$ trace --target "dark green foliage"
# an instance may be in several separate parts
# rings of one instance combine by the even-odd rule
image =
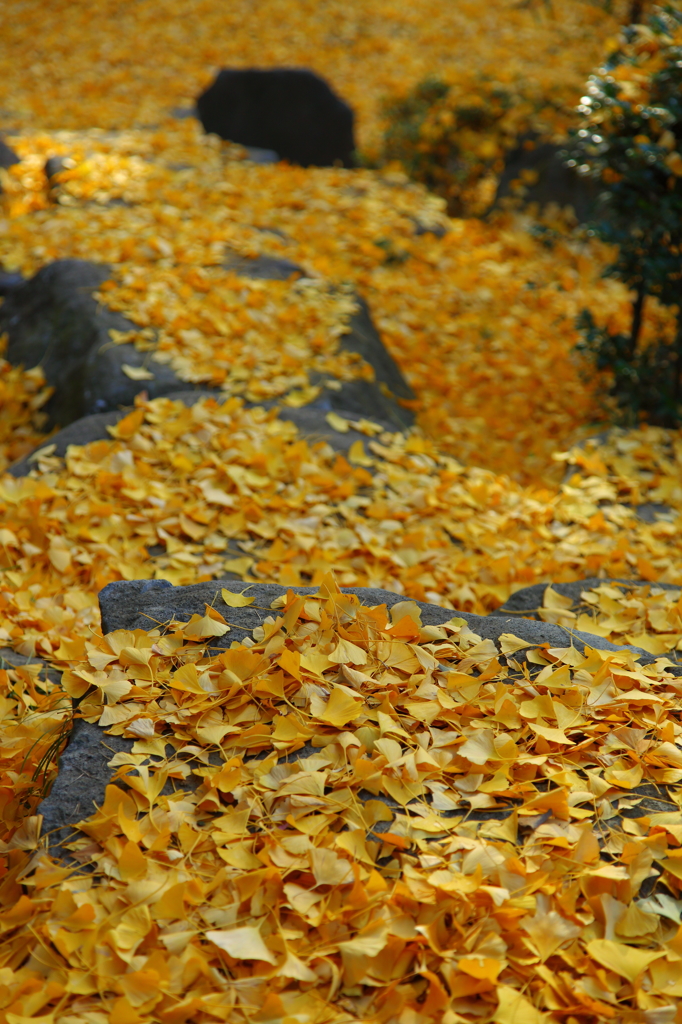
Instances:
[[[670,427],[681,423],[682,325],[679,309],[682,284],[682,40],[682,11],[670,5],[654,14],[647,27],[629,26],[623,33],[622,45],[590,80],[579,109],[585,120],[575,136],[569,164],[601,181],[600,216],[592,228],[601,239],[618,247],[618,255],[606,273],[619,278],[634,292],[631,329],[628,335],[613,335],[597,327],[589,311],[584,312],[579,323],[584,338],[577,347],[591,356],[597,369],[610,372],[609,394],[615,403],[616,417],[628,423],[642,419]],[[678,328],[672,345],[662,338],[643,344],[641,328],[646,301],[650,295],[676,310]]]
[[[668,427],[676,427],[680,421],[680,359],[682,354],[679,343],[673,346],[661,342],[645,347],[633,346],[631,334],[612,334],[596,325],[593,316],[585,309],[577,320],[582,336],[576,347],[578,351],[587,354],[598,371],[608,371],[610,382],[607,387],[611,417],[619,426],[636,426],[642,420]]]

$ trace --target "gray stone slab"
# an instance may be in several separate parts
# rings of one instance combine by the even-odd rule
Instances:
[[[391,432],[403,431],[414,422],[413,413],[408,409],[402,407],[392,398],[384,393],[375,382],[361,380],[343,381],[339,390],[325,389],[322,393],[310,406],[324,414],[331,411],[341,414],[345,414],[352,419],[368,419],[374,421],[382,421]],[[311,374],[311,383],[324,383],[324,378]]]
[[[631,506],[639,519],[644,522],[652,524],[662,520],[666,520],[670,521],[676,519],[679,513],[670,506],[663,503],[646,502],[638,505]]]
[[[252,146],[245,147],[249,160],[254,163],[261,164],[270,164],[277,163],[280,159],[279,155],[275,150]]]
[[[127,330],[132,326],[120,316],[110,324],[101,323],[92,293],[109,275],[109,268],[80,260],[64,260],[48,265],[18,288],[11,291],[0,308],[0,333],[8,332],[7,360],[13,364],[22,364],[28,368],[41,364],[48,382],[57,390],[46,406],[51,425],[63,425],[82,415],[81,397],[82,385],[82,362],[92,346],[102,334],[109,340],[106,331],[108,325]]]
[[[119,410],[93,414],[80,418],[49,438],[25,457],[11,464],[7,472],[16,477],[25,476],[30,472],[35,455],[43,449],[54,446],[53,454],[59,457],[64,457],[69,446],[74,445],[84,446],[94,441],[111,438],[108,427],[114,425],[130,411],[130,406]],[[198,389],[194,391],[183,391],[172,394],[173,400],[179,400],[190,406],[204,397],[214,397],[217,393]]]
[[[341,347],[347,350],[358,353],[375,371],[377,380],[386,385],[395,396],[410,400],[415,399],[415,394],[404,378],[393,358],[387,351],[373,322],[368,304],[362,297],[356,295],[359,309],[350,319],[348,332],[341,336]]]
[[[358,413],[342,405],[325,408],[320,404],[293,408],[279,406],[279,419],[294,422],[302,436],[310,443],[321,441],[327,442],[334,450],[343,453],[347,452],[353,443],[359,440],[366,445],[370,438],[366,435],[351,428],[346,432],[335,431],[326,421],[327,412],[332,410],[347,420],[354,421],[360,417]],[[361,417],[381,427],[388,432],[396,432],[397,428],[395,424],[377,416],[361,414]]]
[[[349,324],[349,331],[341,337],[340,342],[343,349],[357,353],[374,369],[376,380],[383,398],[387,398],[386,392],[395,399],[391,401],[391,422],[395,422],[402,428],[412,425],[414,421],[414,414],[407,408],[400,405],[396,399],[414,400],[415,396],[414,392],[405,379],[395,361],[386,348],[372,319],[369,306],[361,296],[356,296],[359,308],[351,318]],[[386,418],[380,409],[370,407],[372,414],[382,418]],[[363,381],[357,381],[352,383],[359,386]],[[344,407],[353,408],[345,401]]]
[[[218,610],[225,607],[220,597],[221,587],[240,594],[248,588],[249,595],[255,598],[254,604],[245,608],[229,609],[225,616],[231,627],[231,632],[215,641],[216,648],[227,647],[235,640],[240,641],[251,634],[254,627],[261,624],[275,598],[292,590],[298,594],[316,594],[319,587],[282,587],[274,584],[234,582],[217,580],[176,588],[166,580],[153,580],[119,581],[111,583],[101,591],[99,598],[102,615],[102,626],[105,633],[118,629],[149,629],[175,619],[188,622],[193,614],[204,614],[206,604],[214,604]],[[497,641],[502,633],[511,632],[530,643],[540,644],[547,642],[554,647],[567,647],[573,642],[581,651],[586,646],[615,652],[629,650],[638,653],[642,663],[651,663],[656,659],[639,648],[618,646],[597,636],[551,624],[521,618],[500,616],[479,616],[417,601],[422,613],[422,620],[425,625],[437,625],[448,621],[454,616],[465,619],[471,629],[483,638]],[[344,593],[354,593],[366,604],[372,606],[385,604],[390,608],[405,597],[379,588],[342,588]]]
[[[648,523],[655,523],[661,520],[668,521],[674,521],[680,514],[670,506],[664,503],[650,502],[645,502],[635,505],[625,502],[621,502],[626,508],[630,508],[641,521]],[[602,445],[608,442],[612,431],[606,430],[597,434],[584,438],[573,446],[584,449],[592,442],[598,445]],[[585,472],[582,468],[573,464],[568,464],[562,480],[562,484],[570,483],[572,477],[576,474],[584,476]],[[613,503],[603,499],[596,503],[602,507]]]
[[[348,330],[340,339],[340,349],[356,353],[374,369],[375,381],[362,380],[344,381],[338,390],[325,389],[322,395],[310,405],[325,412],[350,413],[352,418],[366,418],[383,421],[392,431],[402,431],[414,424],[415,418],[411,409],[401,405],[399,399],[413,400],[415,396],[392,357],[384,345],[371,317],[370,309],[364,299],[355,295],[359,308],[349,321]],[[325,380],[321,375],[311,374],[311,382],[321,383]]]
[[[120,345],[113,343],[109,331],[136,331],[136,325],[120,314],[99,305],[92,293],[111,275],[109,266],[71,259],[57,261],[42,268],[33,278],[6,289],[6,297],[0,309],[0,334],[7,332],[9,339],[7,358],[13,365],[22,364],[28,368],[40,365],[55,393],[45,405],[49,427],[64,427],[84,417],[118,410],[133,403],[135,396],[144,391],[152,398],[193,390],[204,393],[207,385],[193,387],[179,378],[170,366],[154,361],[151,352],[141,352],[131,343]],[[323,412],[345,410],[355,418],[377,417],[396,429],[403,429],[414,421],[413,413],[398,403],[398,399],[414,397],[375,329],[367,305],[359,299],[360,306],[341,341],[342,348],[358,353],[373,367],[377,380],[341,382],[338,390],[326,389],[314,405]],[[224,263],[244,276],[266,279],[287,279],[303,272],[299,266],[285,259],[263,256],[251,260],[232,253]],[[123,366],[146,369],[152,376],[143,380],[130,379]],[[312,383],[325,383],[320,374],[311,376]]]
[[[607,579],[591,577],[582,580],[560,583],[541,583],[530,586],[517,591],[500,607],[496,611],[492,612],[492,616],[503,616],[511,614],[533,616],[542,607],[544,595],[547,586],[551,585],[552,589],[563,596],[571,598],[575,607],[581,603],[581,596],[582,592],[604,584],[611,585],[633,587],[655,587],[667,590],[682,590],[682,587],[665,583],[653,583],[648,581],[628,579]]]
[[[251,258],[242,256],[235,252],[228,251],[223,263],[224,268],[231,271],[240,276],[258,280],[287,280],[305,276],[305,271],[298,265],[288,259],[263,255]]]
[[[579,222],[585,222],[595,217],[599,211],[599,186],[592,178],[582,176],[566,165],[561,145],[543,141],[532,135],[519,140],[519,145],[507,155],[504,168],[499,181],[493,209],[504,207],[504,201],[516,195],[512,184],[522,178],[524,172],[533,171],[536,181],[522,189],[519,197],[523,205],[535,203],[541,208],[554,203],[560,207],[571,206]]]
[[[12,291],[24,284],[25,280],[21,274],[3,271],[0,267],[0,297],[8,296]]]
[[[171,117],[181,120],[188,119],[192,117],[198,118],[198,114],[196,109],[193,105],[192,107],[175,107],[170,110]]]
[[[244,639],[272,613],[272,601],[291,589],[298,594],[315,594],[318,587],[285,588],[272,584],[247,585],[242,581],[222,580],[176,588],[163,579],[111,582],[99,595],[104,633],[119,629],[148,629],[174,620],[188,621],[193,614],[204,614],[206,603],[223,610],[232,630],[223,638],[216,638],[215,647],[220,648]],[[77,719],[66,747],[59,761],[59,770],[50,792],[36,810],[43,815],[43,831],[53,855],[69,861],[70,854],[63,846],[76,831],[74,826],[103,802],[106,785],[112,780],[113,770],[107,766],[115,751],[131,751],[133,740],[106,735],[99,727]],[[498,640],[502,633],[511,632],[533,643],[548,642],[554,646],[567,646],[572,640],[579,649],[586,644],[604,650],[628,650],[588,634],[567,631],[559,627],[535,621],[497,616],[482,617],[419,602],[423,624],[441,624],[456,615],[466,620],[471,629],[483,637]],[[385,604],[390,608],[403,597],[388,591],[371,588],[343,588],[344,592],[357,594],[364,603],[371,606]],[[232,608],[225,605],[220,595],[222,587],[236,594],[246,590],[256,600],[246,608]],[[500,807],[489,811],[461,812],[473,820],[502,819],[511,812],[511,807]],[[309,746],[279,759],[283,761],[310,756],[316,749]],[[669,806],[664,797],[642,792],[649,800],[655,797],[664,809]],[[395,814],[403,811],[394,801],[381,797]],[[194,788],[199,782],[190,776],[182,788]],[[639,652],[644,663],[654,660],[645,652]],[[362,799],[376,799],[371,793],[362,793]],[[382,825],[373,831],[378,834],[385,829]]]
[[[398,399],[412,400],[416,397],[383,342],[373,322],[368,304],[361,296],[356,295],[357,310],[350,319],[347,332],[340,337],[340,349],[358,354],[374,369],[375,381],[358,380],[343,382],[339,390],[327,390],[311,405],[326,411],[348,411],[356,418],[377,418],[386,422],[394,430],[402,430],[414,424],[414,414],[410,409],[400,405]],[[268,279],[287,280],[295,275],[302,276],[306,273],[300,266],[286,259],[264,256],[248,258],[229,251],[222,266],[240,275],[254,279]],[[318,374],[311,374],[312,384],[323,383],[325,378]]]
[[[41,802],[35,813],[43,815],[42,832],[52,853],[64,855],[61,845],[74,835],[76,823],[90,816],[104,801],[106,788],[114,772],[107,765],[116,752],[131,752],[133,741],[119,737],[106,735],[103,730],[80,719],[74,719],[68,743],[59,759],[59,770],[48,797]]]
[[[0,140],[0,167],[6,169],[20,162],[19,156],[7,145],[1,137]]]
[[[38,657],[30,656],[26,656],[8,647],[0,647],[0,668],[20,668],[28,666],[37,665],[41,666],[40,676],[48,678],[53,682],[59,682],[61,677],[61,673],[47,664],[44,660]]]
[[[108,337],[93,346],[84,361],[82,375],[81,409],[86,416],[132,405],[136,396],[144,390],[151,399],[192,390],[192,385],[180,379],[170,366],[152,360],[150,352],[141,352],[132,344],[115,344]],[[153,375],[151,379],[135,380],[127,376],[123,369],[124,365],[146,369]],[[197,385],[194,390],[203,394],[206,390],[206,385]]]
[[[50,426],[64,426],[87,415],[113,410],[122,404],[130,404],[138,393],[145,390],[152,396],[188,388],[168,367],[154,364],[155,380],[146,382],[132,381],[121,371],[122,364],[141,365],[145,356],[131,345],[117,346],[112,343],[109,333],[111,329],[122,331],[137,330],[136,325],[119,314],[99,305],[92,293],[111,275],[110,267],[82,260],[70,259],[56,261],[42,268],[35,276],[9,292],[0,309],[0,333],[8,332],[7,360],[14,365],[22,364],[28,368],[41,365],[48,383],[56,389],[45,407]]]
[[[69,159],[62,156],[52,156],[47,159],[44,169],[46,178],[48,179],[48,183],[58,174],[67,169],[67,166],[69,166]],[[74,161],[70,161],[70,165],[74,167]]]
[[[72,423],[48,439],[26,456],[12,464],[7,470],[14,477],[26,476],[31,470],[35,455],[43,449],[54,446],[53,454],[62,458],[70,445],[85,445],[93,441],[110,438],[108,427],[114,425],[130,411],[129,407],[120,410],[86,416]],[[334,430],[326,421],[326,410],[317,406],[307,406],[296,408],[281,406],[279,410],[279,417],[284,420],[292,421],[309,442],[325,441],[337,452],[346,452],[356,440],[368,441],[368,436],[351,429],[344,433]],[[225,398],[220,391],[198,390],[173,392],[169,397],[190,406],[206,396],[220,401]],[[388,431],[395,431],[395,424],[370,417],[371,421]],[[357,419],[357,413],[342,408],[337,411],[351,421]]]
[[[248,147],[273,150],[290,163],[307,166],[354,166],[354,112],[317,73],[305,68],[241,68],[221,69],[211,84],[196,100],[197,111],[206,132],[215,133],[224,139]]]
[[[26,456],[10,465],[6,471],[17,478],[25,476],[30,472],[33,465],[35,455],[42,450],[54,447],[53,454],[60,457],[64,456],[69,445],[86,445],[93,441],[99,440],[110,437],[106,428],[115,425],[126,413],[122,411],[96,414],[77,420],[48,439]]]

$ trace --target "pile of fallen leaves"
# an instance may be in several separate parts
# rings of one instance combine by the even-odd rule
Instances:
[[[574,443],[604,416],[595,399],[596,380],[584,381],[585,365],[571,353],[578,338],[574,320],[585,306],[616,332],[629,320],[629,294],[619,283],[600,279],[613,254],[591,238],[570,235],[559,221],[533,236],[525,220],[506,216],[495,223],[445,218],[442,201],[393,172],[253,165],[238,148],[201,135],[196,120],[169,117],[174,104],[186,109],[219,64],[309,64],[312,51],[326,64],[320,69],[358,109],[360,136],[371,150],[382,129],[380,111],[385,97],[401,95],[431,72],[444,79],[453,104],[474,109],[482,91],[530,88],[536,98],[561,93],[556,109],[567,110],[625,13],[622,3],[609,12],[575,0],[557,14],[548,6],[497,1],[484,12],[469,4],[366,7],[261,3],[257,12],[204,0],[193,8],[190,46],[173,0],[147,0],[124,9],[118,4],[82,4],[62,19],[58,7],[28,4],[20,17],[8,18],[0,49],[8,73],[0,78],[3,127],[22,162],[0,172],[2,221],[0,266],[29,275],[53,259],[72,257],[108,263],[113,276],[99,299],[127,315],[138,328],[132,340],[149,355],[143,372],[153,376],[155,361],[168,362],[187,382],[203,381],[258,402],[293,392],[291,403],[310,401],[320,384],[309,379],[313,368],[342,380],[371,371],[337,350],[350,311],[347,287],[354,286],[367,298],[384,342],[419,396],[418,421],[443,450],[461,461],[504,472],[521,481],[558,480],[551,453]],[[237,281],[223,266],[227,254],[282,256],[300,265],[308,277],[295,283]],[[644,327],[644,339],[671,332],[672,318],[651,302]],[[52,156],[62,159],[62,171],[48,181],[43,168]],[[58,56],[76,37],[79,61]],[[19,63],[31,70],[20,84],[11,69]],[[143,34],[147,44],[130,52],[130,40]],[[487,131],[479,145],[497,145]]]
[[[383,340],[418,396],[417,419],[441,449],[459,460],[509,474],[522,481],[559,480],[553,451],[570,446],[604,416],[595,399],[596,380],[585,381],[586,365],[571,352],[579,336],[574,321],[586,305],[615,332],[629,323],[630,297],[620,282],[600,278],[613,253],[590,238],[568,235],[561,225],[534,235],[525,219],[508,217],[494,223],[446,218],[441,200],[401,176],[366,170],[316,169],[253,165],[236,148],[202,136],[194,123],[180,121],[161,131],[29,133],[9,138],[23,160],[6,171],[1,201],[8,217],[0,242],[0,265],[29,275],[56,258],[82,258],[109,265],[113,276],[99,294],[100,301],[127,316],[135,326],[112,341],[132,341],[148,355],[143,373],[153,376],[156,362],[170,363],[182,380],[204,382],[257,402],[293,392],[292,405],[316,397],[321,380],[371,376],[371,369],[338,349],[353,308],[352,287],[366,297]],[[235,253],[245,258],[261,254],[285,258],[302,267],[306,276],[289,282],[238,279],[224,264]],[[674,330],[670,313],[651,302],[644,322],[646,339]],[[43,164],[54,154],[70,162],[49,187]]]
[[[655,655],[661,655],[682,648],[682,616],[681,591],[673,587],[639,586],[634,589],[626,583],[616,583],[612,581],[584,590],[577,611],[572,599],[557,592],[550,586],[546,589],[541,607],[537,608],[537,617],[543,621],[597,635],[620,645],[631,644]]]
[[[230,608],[254,599],[224,590],[204,615],[149,632],[124,630],[63,645],[64,689],[82,700],[77,714],[134,743],[110,762],[117,771],[102,806],[84,822],[70,849],[85,872],[49,860],[38,844],[39,819],[30,816],[7,844],[8,869],[0,884],[4,1011],[10,1024],[31,1019],[132,1024],[142,1021],[468,1021],[483,1018],[503,1024],[598,1020],[674,1022],[680,989],[682,828],[674,787],[682,778],[680,681],[665,658],[643,669],[630,654],[531,647],[510,634],[484,642],[456,617],[442,626],[423,626],[415,603],[366,608],[327,578],[313,597],[281,597],[252,639],[228,646]],[[28,727],[40,734],[37,714],[25,682],[7,704],[15,746]],[[655,813],[641,808],[640,783],[655,787],[671,809]]]
[[[438,69],[459,104],[484,80],[509,88],[525,76],[575,95],[623,12],[571,1],[558,18],[550,5],[496,0],[487,5],[284,3],[179,6],[174,0],[46,6],[29,0],[2,20],[0,94],[3,127],[22,162],[0,172],[0,266],[29,275],[56,258],[106,261],[112,272],[97,298],[135,325],[111,343],[131,341],[147,355],[140,384],[166,362],[185,380],[216,386],[216,398],[194,405],[142,398],[106,439],[56,455],[47,436],[27,478],[0,480],[0,642],[26,665],[0,664],[0,800],[4,859],[0,872],[0,1024],[170,1024],[259,1021],[473,1024],[679,1024],[682,950],[682,734],[678,653],[682,648],[680,434],[646,427],[570,447],[602,417],[575,355],[575,317],[585,305],[615,333],[628,325],[629,296],[618,282],[599,279],[613,254],[588,236],[506,215],[490,223],[446,218],[442,202],[396,172],[256,165],[169,110],[189,105],[221,64],[308,64],[314,51],[320,70],[357,108],[364,151],[379,146],[382,101]],[[343,454],[252,402],[307,403],[336,382],[372,373],[338,345],[355,307],[354,290],[366,296],[385,342],[419,397],[417,428],[402,436],[330,413],[330,427],[360,434]],[[111,760],[117,776],[70,846],[77,868],[46,857],[36,811],[72,723],[74,713],[132,743]],[[242,596],[226,589],[191,622],[101,636],[96,594],[110,580],[158,578],[184,585],[227,575],[244,580]],[[596,576],[649,580],[648,589],[602,583],[570,602],[549,586],[535,614],[566,629],[565,648],[533,648],[507,632],[497,645],[472,633],[456,611],[490,612],[525,584]],[[39,371],[0,364],[0,469],[39,441],[49,392]],[[230,644],[230,609],[250,602],[248,582],[319,586],[316,596],[279,600],[250,640]],[[304,276],[287,282],[241,279],[224,264],[231,254],[281,256],[301,266]],[[575,629],[645,649],[657,661],[572,646]],[[337,586],[381,586],[406,598],[392,609],[364,607]],[[423,626],[414,598],[454,609],[445,626]],[[652,301],[644,337],[669,335],[672,318]],[[47,158],[61,157],[62,171],[47,181]],[[37,654],[62,676],[28,660]]]
[[[519,5],[515,0],[492,0],[483,11],[473,0],[448,5],[421,0],[408,5],[392,2],[364,3],[359,0],[300,0],[295,4],[274,0],[236,0],[228,5],[198,0],[189,11],[180,0],[144,0],[132,4],[114,0],[81,0],[77,6],[57,0],[47,6],[39,0],[27,0],[19,11],[5,1],[0,56],[0,107],[3,125],[57,130],[97,126],[108,129],[162,124],[176,107],[188,109],[220,67],[308,66],[325,76],[356,111],[361,148],[379,150],[383,98],[403,91],[435,71],[454,79],[463,91],[475,91],[482,75],[505,83],[520,78],[580,94],[585,77],[600,59],[604,41],[616,33],[630,3],[623,0],[605,6],[571,0],[559,10],[536,0]]]
[[[13,366],[0,355],[0,471],[5,470],[9,464],[29,454],[45,437],[45,416],[40,411],[54,390],[46,385],[42,369],[37,367],[28,370]],[[0,338],[0,353],[5,349],[4,339]]]
[[[343,434],[352,426],[362,433],[342,455],[321,439],[301,437],[293,424],[261,408],[245,409],[240,399],[204,400],[190,408],[168,398],[141,403],[111,431],[113,438],[69,448],[64,459],[55,456],[49,443],[34,456],[30,476],[0,481],[1,552],[0,638],[25,655],[51,655],[64,637],[83,633],[94,621],[97,591],[114,579],[162,578],[183,585],[229,573],[285,585],[316,585],[332,570],[341,586],[378,586],[421,600],[483,614],[496,608],[521,586],[550,579],[556,582],[599,574],[681,583],[678,517],[682,509],[682,495],[668,491],[669,511],[652,523],[643,523],[615,486],[598,476],[574,473],[560,490],[524,488],[488,471],[460,465],[416,430],[407,435],[383,433],[373,424],[330,415],[332,425]],[[576,449],[565,458],[596,458],[589,450]],[[642,458],[656,458],[657,448],[641,445]]]

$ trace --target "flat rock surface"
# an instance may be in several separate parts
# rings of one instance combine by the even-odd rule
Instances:
[[[21,274],[3,271],[0,267],[0,297],[3,297],[7,295],[12,291],[24,284],[24,279]]]
[[[176,588],[166,580],[116,581],[105,587],[99,594],[103,631],[107,633],[119,629],[149,629],[174,619],[188,622],[193,614],[204,615],[206,604],[214,604],[218,610],[225,606],[220,597],[222,587],[238,594],[248,588],[249,595],[255,598],[253,605],[243,608],[230,608],[225,616],[231,627],[231,632],[216,640],[216,647],[228,647],[234,640],[241,641],[272,612],[270,608],[273,601],[290,590],[298,594],[316,594],[319,587],[282,587],[278,585],[217,580]],[[569,647],[572,641],[579,648],[589,645],[594,648],[617,651],[632,650],[640,654],[642,663],[649,663],[656,659],[638,648],[617,646],[597,636],[543,622],[503,616],[479,616],[417,601],[424,625],[438,625],[456,617],[464,619],[472,630],[484,639],[498,640],[501,634],[510,632],[530,643],[547,643],[555,647]],[[341,588],[346,593],[356,594],[364,604],[371,606],[385,604],[390,608],[405,597],[379,588]]]
[[[409,409],[402,407],[391,397],[383,392],[379,383],[363,380],[343,381],[339,390],[324,390],[322,394],[311,406],[325,413],[331,411],[348,416],[352,419],[382,420],[392,432],[401,431],[410,426],[414,421],[413,413]],[[311,383],[320,383],[312,373]]]
[[[197,112],[205,130],[247,147],[272,150],[291,163],[306,166],[333,166],[340,163],[347,167],[353,166],[355,145],[353,129],[354,119],[353,111],[318,74],[303,68],[239,68],[221,70],[211,84],[197,99]]]
[[[355,296],[359,307],[357,312],[350,319],[348,332],[341,336],[341,348],[358,353],[375,371],[377,381],[385,385],[394,396],[412,401],[416,397],[392,357],[385,347],[373,322],[368,304],[361,297]]]
[[[110,275],[110,267],[82,260],[58,260],[42,268],[33,278],[6,289],[6,297],[0,309],[0,333],[8,333],[7,361],[27,367],[42,366],[47,382],[56,390],[45,407],[50,427],[68,425],[87,416],[116,411],[133,403],[135,396],[144,390],[152,398],[189,391],[206,392],[206,385],[193,388],[177,376],[170,366],[154,361],[152,352],[141,352],[131,343],[113,344],[109,331],[135,331],[136,325],[120,314],[100,305],[92,294]],[[355,418],[377,417],[395,429],[403,429],[414,422],[414,414],[397,400],[415,397],[383,344],[365,302],[358,298],[359,308],[350,320],[348,332],[340,340],[341,348],[360,354],[375,371],[376,381],[342,381],[336,390],[326,389],[314,406],[323,411],[345,411]],[[248,259],[237,254],[227,255],[225,265],[243,276],[265,279],[287,279],[305,272],[286,259],[264,256]],[[124,370],[128,367],[147,371],[144,379],[132,379]],[[319,376],[311,375],[312,384],[325,383]]]
[[[326,391],[323,396],[311,405],[327,411],[347,411],[355,417],[378,418],[388,423],[392,429],[403,429],[414,423],[414,415],[409,408],[400,405],[398,399],[414,400],[415,396],[394,360],[384,345],[371,317],[369,306],[362,297],[355,295],[359,310],[350,318],[347,332],[340,339],[340,348],[358,354],[374,369],[375,382],[360,380],[342,382],[341,389]],[[264,256],[249,258],[229,252],[222,266],[239,275],[255,279],[285,280],[306,275],[304,269],[287,259]],[[321,383],[322,379],[311,373],[312,383]]]
[[[0,167],[7,169],[8,168],[20,162],[19,156],[0,138]]]
[[[63,458],[70,445],[85,445],[94,441],[111,438],[107,427],[113,426],[129,412],[128,407],[120,410],[86,416],[72,423],[48,439],[31,453],[11,465],[7,471],[15,477],[22,477],[30,472],[35,455],[42,450],[52,448],[52,454]],[[367,436],[351,428],[345,432],[334,430],[327,422],[325,409],[316,405],[297,408],[279,407],[279,417],[283,420],[293,422],[305,438],[311,443],[326,441],[335,451],[346,452],[356,440],[368,441]],[[214,398],[219,402],[223,396],[219,391],[198,390],[174,392],[168,396],[189,406],[203,398]],[[396,431],[395,424],[371,417],[365,417],[388,431]],[[342,408],[337,412],[349,420],[357,419],[356,412]]]
[[[544,594],[547,587],[551,585],[552,589],[563,596],[571,598],[575,608],[581,603],[581,595],[583,591],[592,589],[605,584],[629,587],[645,586],[671,590],[680,590],[681,588],[672,584],[660,583],[652,583],[642,580],[606,579],[593,577],[565,583],[541,583],[530,586],[517,591],[500,607],[492,615],[497,616],[503,616],[511,613],[519,615],[535,617],[543,605]]]
[[[131,752],[133,741],[119,737],[106,735],[99,726],[75,718],[67,745],[59,759],[59,770],[48,797],[42,801],[36,812],[43,816],[42,835],[47,838],[50,849],[59,848],[74,832],[74,825],[93,813],[96,805],[101,805],[104,800],[106,785],[110,782],[113,772],[107,765],[116,752]]]
[[[348,410],[356,417],[377,418],[390,424],[392,430],[402,430],[414,423],[415,418],[411,409],[400,404],[399,399],[412,400],[416,397],[392,357],[384,345],[371,317],[370,309],[364,299],[356,295],[358,310],[350,319],[348,332],[340,337],[340,348],[358,354],[374,369],[375,381],[358,380],[343,382],[340,391],[325,391],[324,397],[312,404],[334,411]]]
[[[151,399],[164,396],[171,396],[178,392],[192,389],[192,385],[180,379],[170,366],[154,361],[151,357],[151,353],[139,351],[133,344],[113,344],[107,335],[107,340],[93,346],[83,362],[81,408],[85,416],[116,409],[131,404],[143,389]],[[124,371],[124,366],[143,369],[152,374],[149,379],[137,380],[129,378]],[[206,386],[197,386],[195,390],[205,392]],[[128,323],[128,330],[135,325]]]
[[[59,682],[61,673],[59,671],[48,666],[44,660],[39,657],[30,656],[26,656],[11,648],[7,647],[0,647],[0,668],[21,668],[26,666],[37,665],[43,666],[40,675],[48,678],[54,682]]]
[[[130,404],[141,389],[153,396],[188,388],[168,367],[154,364],[154,380],[141,382],[125,377],[121,364],[141,365],[146,354],[138,352],[133,345],[113,345],[109,330],[129,331],[137,326],[120,314],[99,305],[92,293],[111,275],[109,267],[82,260],[68,259],[56,261],[44,267],[32,278],[9,292],[0,310],[0,334],[8,332],[7,360],[14,365],[21,364],[28,368],[41,365],[48,383],[56,389],[45,407],[50,426],[64,426],[84,416],[117,409],[121,404]]]
[[[519,197],[524,206],[534,202],[541,208],[551,203],[563,207],[568,206],[572,207],[578,221],[584,222],[594,217],[597,210],[598,189],[592,180],[582,177],[573,169],[566,165],[562,156],[562,146],[526,137],[507,157],[497,190],[493,209],[503,205],[503,199],[517,195],[514,182],[523,181],[524,173],[533,172],[535,180],[523,188]]]
[[[229,251],[223,263],[224,268],[232,271],[238,275],[252,279],[275,280],[285,280],[305,276],[305,271],[295,263],[282,257],[259,256],[251,258]]]
[[[115,425],[126,413],[122,411],[90,415],[77,420],[54,435],[23,458],[13,463],[8,467],[7,472],[16,477],[26,476],[31,470],[35,455],[44,450],[51,450],[54,455],[64,458],[67,448],[71,445],[85,445],[97,440],[105,439],[110,437],[106,427]]]
[[[244,639],[272,613],[271,603],[290,589],[299,594],[315,594],[319,588],[286,588],[271,584],[248,585],[241,581],[220,580],[177,588],[163,579],[111,582],[99,595],[104,633],[120,629],[149,629],[173,620],[188,621],[193,614],[203,614],[207,603],[223,611],[232,629],[224,638],[216,638],[215,647],[223,647]],[[133,740],[106,735],[99,726],[76,719],[68,744],[60,758],[58,774],[49,795],[36,810],[43,815],[43,832],[54,855],[69,859],[69,854],[62,846],[74,832],[76,823],[92,813],[96,804],[100,806],[114,770],[107,765],[115,752],[132,750]],[[423,624],[440,624],[456,616],[465,619],[471,629],[483,638],[498,640],[502,633],[510,632],[533,643],[549,642],[552,646],[563,647],[571,641],[567,631],[551,624],[497,615],[484,617],[459,612],[416,601],[421,610]],[[405,598],[392,592],[370,588],[343,588],[345,592],[357,594],[364,604],[372,606],[384,604],[390,607]],[[247,590],[255,603],[245,608],[226,608],[219,593],[222,587],[237,594]],[[573,642],[580,648],[585,644],[604,650],[624,650],[598,637],[572,631]],[[670,805],[663,795],[643,787],[640,795],[645,797],[646,808],[652,812],[668,809]],[[512,808],[469,812],[469,817],[502,819],[511,813]],[[307,746],[281,760],[304,758],[316,752],[315,748]],[[381,797],[394,812],[400,811],[399,805],[389,798]],[[199,781],[190,776],[185,785],[194,789]],[[594,582],[586,580],[573,585],[574,589]],[[651,655],[641,652],[643,661],[652,661]],[[375,831],[385,830],[391,823],[383,823]],[[366,799],[377,799],[370,792]]]

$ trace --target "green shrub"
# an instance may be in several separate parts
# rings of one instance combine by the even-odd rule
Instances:
[[[617,245],[617,257],[606,273],[621,279],[633,292],[631,326],[628,334],[613,334],[597,325],[589,311],[583,313],[578,324],[584,336],[577,347],[590,356],[597,369],[608,371],[610,382],[608,389],[617,420],[632,424],[641,419],[664,426],[677,426],[682,419],[682,11],[677,4],[656,10],[647,25],[629,25],[603,67],[590,78],[579,111],[584,116],[571,148],[569,164],[601,182],[600,216],[592,228],[602,240]],[[650,296],[674,310],[677,322],[675,338],[644,342],[642,335],[643,314]]]
[[[545,104],[520,86],[507,86],[482,78],[468,93],[433,76],[421,82],[404,97],[388,102],[383,109],[386,122],[383,157],[386,162],[398,162],[410,177],[446,199],[449,213],[455,216],[481,214],[490,206],[506,154],[516,145],[519,136],[538,129],[538,112]]]

